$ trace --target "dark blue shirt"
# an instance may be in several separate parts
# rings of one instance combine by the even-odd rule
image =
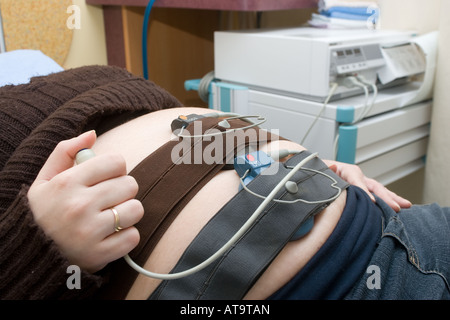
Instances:
[[[333,300],[342,299],[365,272],[369,262],[380,238],[382,225],[380,209],[374,204],[363,190],[351,185],[347,190],[347,202],[339,222],[329,238],[316,254],[294,278],[272,295],[269,299],[274,300],[315,300],[324,299]]]

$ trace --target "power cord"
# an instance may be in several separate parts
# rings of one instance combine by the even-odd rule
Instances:
[[[215,76],[215,71],[211,71],[204,75],[200,81],[198,90],[198,94],[202,101],[207,102],[209,102],[209,87],[211,83],[214,80]]]
[[[148,46],[147,42],[148,28],[150,14],[155,0],[150,0],[148,4],[147,5],[144,15],[143,27],[142,32],[142,51],[143,73],[143,77],[148,80],[149,79],[148,72],[148,52],[147,48]]]
[[[331,87],[330,87],[328,95],[323,104],[319,112],[316,116],[315,118],[308,129],[300,143],[303,146],[306,139],[309,135],[312,129],[313,128],[325,109],[329,101],[335,92],[339,85],[337,84],[339,83],[332,83]]]

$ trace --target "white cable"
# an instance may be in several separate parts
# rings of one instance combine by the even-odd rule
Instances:
[[[349,124],[354,124],[358,123],[365,118],[372,108],[374,106],[378,91],[377,86],[374,84],[368,82],[361,76],[351,76],[343,79],[342,84],[349,88],[356,87],[360,87],[364,90],[365,98],[364,106],[360,116]],[[337,160],[338,147],[339,133],[337,133],[333,145],[333,149],[334,159]],[[367,86],[371,86],[374,93],[372,100],[369,106],[368,102],[369,96],[369,92]]]
[[[333,196],[327,199],[320,200],[316,200],[312,201],[299,198],[292,200],[285,200],[273,199],[272,201],[274,202],[288,204],[292,204],[297,202],[301,202],[309,204],[318,204],[325,203],[333,201],[339,197],[342,192],[341,188],[336,186],[337,180],[331,176],[321,171],[309,168],[301,168],[297,171],[301,170],[313,172],[324,176],[332,181],[331,187],[337,189],[337,193]],[[250,170],[247,170],[244,175],[240,179],[240,183],[244,190],[256,197],[263,199],[266,199],[266,196],[261,195],[254,192],[247,187],[243,180],[246,176]],[[316,152],[313,156],[317,156]]]
[[[339,131],[336,135],[336,136],[333,143],[333,150],[334,160],[337,160],[338,145],[339,137]]]
[[[207,102],[208,102],[209,98],[209,87],[210,83],[214,80],[215,75],[214,71],[209,71],[200,81],[198,90],[198,94],[202,101]]]
[[[373,96],[372,101],[370,105],[366,105],[364,109],[363,113],[360,118],[361,119],[365,118],[369,112],[370,112],[374,105],[377,97],[378,91],[377,85],[373,83],[369,83],[363,76],[357,76],[357,79],[364,84],[368,86],[371,86],[373,92]]]
[[[338,87],[338,84],[336,83],[332,83],[332,85],[330,89],[327,97],[323,104],[321,109],[317,115],[308,129],[300,143],[302,145],[304,145],[304,143],[310,132],[315,125],[318,120],[322,114],[328,103],[331,98]]]
[[[213,113],[208,113],[200,115],[203,117],[209,117],[213,118],[226,117],[235,117],[240,116],[240,114],[225,112],[211,112]],[[175,134],[179,137],[187,137],[182,135],[183,131],[184,131],[185,127],[182,127],[178,133],[179,134]],[[252,122],[248,120],[243,120],[251,123],[253,123]],[[188,137],[192,137],[196,138],[194,136],[190,136]],[[196,137],[200,137],[202,136],[198,136]]]
[[[278,150],[270,151],[266,151],[267,155],[271,157],[271,158],[275,160],[279,160],[284,158],[290,155],[295,154],[301,153],[303,151],[297,150],[279,149]]]
[[[359,118],[352,123],[357,123],[361,121],[363,119],[365,111],[368,107],[369,93],[368,87],[366,85],[362,85],[361,88],[363,88],[365,96],[365,98],[364,107],[362,112]]]
[[[240,119],[247,122],[252,123],[249,125],[241,128],[231,129],[228,130],[211,133],[206,133],[199,135],[182,135],[183,130],[180,130],[180,133],[176,135],[178,136],[176,137],[187,138],[202,138],[216,136],[226,134],[237,131],[244,130],[258,126],[266,122],[266,118],[262,116],[257,115],[253,115],[245,116],[237,115],[239,116],[234,116],[224,119],[227,120],[233,120]],[[249,121],[248,118],[258,118],[256,119],[260,121],[256,123]]]
[[[376,84],[371,83],[366,80],[363,76],[359,75],[347,77],[343,80],[343,84],[349,88],[354,87],[360,87],[364,90],[365,96],[365,101],[363,109],[359,117],[350,124],[354,124],[359,122],[366,117],[373,107],[375,103],[377,97],[378,91]],[[370,104],[368,103],[369,95],[368,86],[372,87],[373,96],[372,100]]]
[[[226,112],[212,112],[210,113],[202,114],[202,116],[207,117],[211,117],[216,118],[223,117],[240,116],[239,114]]]
[[[289,179],[308,162],[317,156],[317,152],[310,155],[301,161],[295,166],[292,169],[277,185],[269,194],[244,224],[227,243],[226,243],[215,253],[206,260],[196,266],[181,272],[170,274],[155,273],[147,270],[141,267],[134,262],[129,255],[125,255],[124,258],[131,267],[140,273],[146,276],[162,280],[172,280],[182,278],[188,276],[201,270],[206,267],[219,258],[227,251],[247,232],[267,206],[284,186]]]
[[[366,85],[361,82],[355,77],[349,77],[345,79],[348,80],[350,80],[354,87],[359,87],[363,89],[364,90],[365,100],[363,109],[359,117],[351,123],[354,124],[359,122],[363,119],[365,112],[368,108],[369,93],[368,88]]]

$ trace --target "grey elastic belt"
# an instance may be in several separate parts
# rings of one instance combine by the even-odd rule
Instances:
[[[215,261],[204,269],[192,275],[180,279],[163,281],[149,299],[241,299],[302,224],[310,217],[320,212],[333,201],[327,203],[313,204],[304,202],[284,203],[271,202],[261,214],[259,218],[245,235],[219,259]],[[172,272],[180,272],[202,263],[219,249],[236,233],[264,200],[242,190],[216,214],[201,231],[186,250]],[[300,197],[306,200],[313,201],[332,198],[337,192],[336,188],[331,187],[331,180],[326,176],[306,170],[300,170],[290,179],[298,184],[298,191],[295,195],[282,189],[275,199],[294,200]],[[259,195],[268,195],[281,180],[288,174],[292,167],[308,156],[309,152],[305,151],[294,156],[285,163],[276,162],[272,165],[279,166],[275,175],[258,175],[247,187]],[[321,171],[334,178],[341,189],[347,188],[348,184],[340,178],[319,159],[315,158],[308,162],[304,167]]]

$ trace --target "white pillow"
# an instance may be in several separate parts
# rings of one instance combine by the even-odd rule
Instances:
[[[65,70],[53,60],[38,50],[15,50],[2,53],[0,53],[0,86],[11,84],[15,85],[19,84],[28,83],[30,79],[35,76],[42,76]]]

